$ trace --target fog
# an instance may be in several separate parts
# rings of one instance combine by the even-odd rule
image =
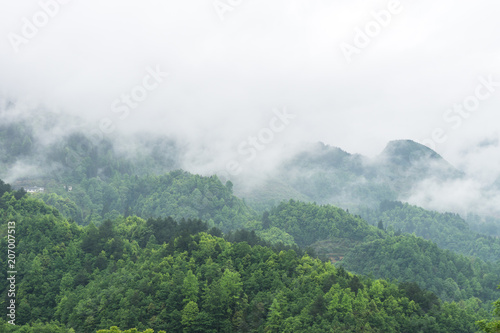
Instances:
[[[6,122],[18,117],[35,118],[50,112],[56,114],[58,126],[39,134],[47,144],[75,129],[114,138],[137,132],[168,136],[180,142],[185,149],[182,166],[188,170],[205,174],[222,171],[254,178],[270,172],[300,144],[319,141],[370,157],[378,155],[390,140],[409,139],[426,144],[467,175],[466,183],[435,186],[429,181],[421,184],[411,198],[412,202],[436,209],[465,209],[490,210],[500,206],[499,196],[491,186],[500,176],[498,137],[500,94],[500,41],[497,35],[500,25],[497,15],[500,4],[492,0],[464,1],[358,1],[293,0],[263,1],[195,0],[187,2],[150,0],[140,1],[64,1],[48,0],[15,2],[3,0],[0,21],[0,94],[2,100],[15,102],[14,112],[1,107],[0,121]],[[290,116],[283,121],[283,111]]]

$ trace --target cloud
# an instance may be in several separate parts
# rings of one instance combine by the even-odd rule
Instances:
[[[193,156],[188,165],[196,170],[218,169],[239,154],[236,146],[268,124],[273,108],[286,107],[297,115],[297,121],[283,132],[283,136],[268,146],[255,166],[272,165],[279,157],[284,143],[321,141],[354,153],[375,156],[392,139],[412,139],[420,142],[430,137],[437,127],[445,130],[449,140],[436,146],[436,151],[458,167],[473,172],[481,171],[482,179],[493,178],[500,154],[496,146],[472,154],[462,149],[496,135],[500,102],[500,89],[456,129],[442,119],[445,111],[474,92],[479,76],[491,75],[500,81],[500,43],[497,38],[500,22],[496,17],[500,4],[492,0],[467,1],[463,0],[401,2],[403,9],[348,65],[339,46],[343,42],[352,43],[358,27],[362,29],[373,19],[373,13],[387,9],[390,1],[337,1],[311,0],[243,1],[225,13],[223,22],[210,0],[185,2],[152,0],[138,2],[129,0],[86,1],[42,0],[4,3],[0,16],[0,95],[21,105],[32,105],[21,112],[33,115],[40,107],[62,115],[71,114],[86,120],[91,129],[99,129],[101,119],[109,118],[119,134],[140,131],[173,136],[189,144]],[[170,73],[166,80],[122,120],[112,110],[113,102],[142,82],[149,66]],[[59,4],[57,12],[16,53],[8,37],[14,34],[22,36],[26,20],[32,22],[43,9],[40,4]]]
[[[482,186],[480,182],[472,178],[461,180],[457,180],[441,182],[431,179],[427,179],[423,181],[412,191],[412,195],[406,201],[429,209],[445,212],[454,212],[459,214],[464,218],[470,213],[479,214],[485,216],[500,217],[500,193],[498,189],[494,190],[490,190]]]

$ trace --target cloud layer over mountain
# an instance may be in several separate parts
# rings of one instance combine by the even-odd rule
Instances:
[[[101,2],[95,0],[85,1],[43,0],[5,3],[0,14],[0,92],[4,99],[16,102],[17,114],[43,109],[60,114],[70,113],[89,121],[88,127],[106,136],[139,130],[173,136],[189,145],[191,156],[185,163],[195,171],[227,169],[228,163],[235,161],[251,170],[270,170],[280,159],[284,144],[321,141],[353,152],[375,157],[392,139],[411,139],[429,145],[454,165],[469,174],[476,187],[487,188],[500,176],[497,165],[499,161],[498,132],[500,96],[500,41],[497,36],[500,22],[496,17],[500,4],[492,0],[466,1],[366,1],[332,2],[321,0],[238,1],[212,0],[183,2],[148,0],[139,2],[126,0]],[[294,116],[285,127],[271,127],[277,110],[285,110]],[[252,147],[258,155],[248,162]]]

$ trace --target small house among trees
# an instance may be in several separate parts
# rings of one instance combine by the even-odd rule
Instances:
[[[33,187],[26,187],[25,190],[26,192],[31,193],[43,193],[45,191],[44,187],[41,187],[35,186]]]

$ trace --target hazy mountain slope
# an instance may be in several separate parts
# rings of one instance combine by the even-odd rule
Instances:
[[[291,159],[284,161],[278,172],[269,178],[269,183],[281,182],[283,189],[287,186],[296,191],[294,199],[301,194],[319,203],[328,203],[337,205],[347,208],[362,206],[375,207],[383,200],[404,200],[412,193],[412,189],[424,179],[433,179],[436,183],[462,177],[463,173],[453,167],[440,156],[429,148],[409,140],[390,141],[382,152],[374,158],[368,158],[357,154],[353,155],[346,152],[339,148],[328,146],[321,143],[307,145],[295,154]],[[262,189],[257,188],[254,193],[245,193],[248,197],[256,198],[261,197]],[[262,206],[271,199],[266,196],[266,200],[262,200]],[[284,195],[275,194],[276,199]]]
[[[234,191],[235,195],[241,198],[244,198],[246,204],[257,211],[261,212],[274,206],[277,206],[280,202],[292,199],[307,202],[315,201],[312,198],[300,192],[284,181],[277,178],[273,178],[262,182],[258,182],[257,185],[248,184],[246,180],[241,181],[235,180],[234,185]]]
[[[70,125],[79,119],[72,116],[68,121],[67,128],[64,124],[65,119],[59,119],[52,114],[41,112],[43,116],[35,119],[15,119],[8,122],[4,117],[0,127],[0,177],[10,182],[15,186],[24,185],[36,185],[40,186],[50,182],[61,183],[78,183],[86,178],[99,177],[103,179],[108,179],[116,173],[133,175],[160,174],[180,168],[182,149],[177,143],[165,136],[154,136],[137,133],[122,137],[118,135],[106,136],[97,136],[88,125]]]
[[[328,146],[320,143],[301,146],[292,158],[285,160],[272,175],[268,176],[267,181],[261,181],[262,185],[240,194],[245,198],[250,197],[254,206],[263,209],[272,207],[271,203],[275,203],[285,199],[307,200],[323,204],[329,203],[346,207],[355,207],[361,204],[366,205],[377,205],[380,199],[394,199],[398,196],[387,186],[374,178],[370,168],[368,159],[360,155],[352,155],[338,148]],[[265,188],[270,188],[273,184],[279,184],[272,193],[265,194]],[[239,184],[237,179],[234,184]],[[280,193],[280,189],[286,189]],[[265,200],[258,200],[265,197]]]
[[[219,227],[224,230],[239,228],[256,217],[252,209],[248,208],[243,201],[232,194],[232,182],[222,184],[216,176],[206,177],[191,174],[184,171],[178,170],[158,176],[152,175],[139,177],[116,173],[111,179],[103,180],[99,177],[86,179],[72,186],[72,190],[68,191],[60,186],[56,187],[48,186],[46,192],[55,192],[61,197],[69,199],[67,206],[74,202],[81,210],[83,225],[92,222],[99,224],[106,219],[114,219],[120,215],[126,216],[135,215],[145,218],[171,216],[177,219],[199,218]],[[49,194],[34,194],[45,201],[60,207],[64,203]]]
[[[434,151],[427,147],[410,140],[398,140],[389,142],[384,150],[377,157],[373,159],[372,172],[384,182],[388,184],[397,193],[399,198],[405,198],[411,193],[414,186],[424,179],[432,179],[437,182],[441,182],[452,179],[458,179],[465,174],[455,168]]]
[[[500,257],[500,239],[492,236],[478,233],[472,230],[468,223],[457,214],[447,213],[442,213],[426,210],[416,206],[405,203],[397,202],[386,202],[381,203],[379,209],[367,209],[359,210],[358,213],[371,224],[376,225],[381,221],[385,228],[406,233],[412,233],[434,242],[441,248],[446,249],[469,256],[477,257],[494,263],[499,261]]]
[[[487,304],[496,299],[500,296],[500,291],[496,290],[498,283],[498,277],[500,273],[500,266],[485,263],[480,260],[473,260],[446,250],[439,249],[436,244],[413,235],[402,235],[397,237],[389,237],[359,244],[347,253],[342,263],[349,270],[362,274],[372,274],[376,277],[383,277],[387,279],[396,279],[402,282],[417,282],[420,287],[435,292],[442,300],[457,301],[477,297]]]
[[[283,156],[293,156],[283,160],[275,170],[268,174],[250,174],[243,177],[230,177],[234,183],[237,195],[246,199],[250,206],[262,212],[284,200],[292,199],[334,204],[346,208],[353,208],[361,206],[376,208],[382,200],[407,200],[417,184],[424,180],[432,180],[433,184],[460,178],[462,174],[429,148],[408,140],[392,141],[375,159],[348,153],[338,148],[319,143],[288,147],[289,151]],[[144,134],[110,135],[97,137],[92,128],[84,125],[77,126],[78,118],[59,118],[48,112],[42,112],[36,119],[1,116],[3,121],[0,127],[0,176],[18,187],[35,185],[52,187],[78,184],[85,179],[97,177],[108,182],[114,174],[143,175],[160,175],[182,167],[186,158],[191,159],[187,145],[164,136],[153,136]],[[216,170],[206,170],[207,175],[213,174]]]

